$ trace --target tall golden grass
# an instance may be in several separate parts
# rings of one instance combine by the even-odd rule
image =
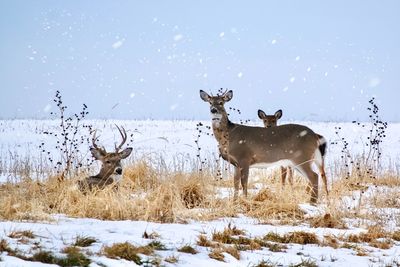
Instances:
[[[379,209],[390,206],[399,208],[399,202],[387,200],[393,197],[399,198],[399,190],[385,195],[383,201],[376,196],[362,196],[363,192],[372,186],[382,186],[391,187],[400,185],[400,177],[393,172],[389,172],[374,179],[355,173],[346,179],[338,174],[334,177],[330,177],[330,192],[329,197],[320,189],[320,202],[324,204],[324,213],[312,218],[306,217],[299,204],[308,202],[309,197],[306,191],[307,183],[304,178],[297,177],[292,185],[282,186],[279,178],[280,172],[261,172],[253,171],[252,176],[262,177],[250,184],[250,196],[234,202],[232,198],[233,182],[231,176],[219,181],[213,166],[200,172],[196,171],[186,172],[162,170],[156,169],[143,158],[125,167],[123,180],[117,189],[111,187],[101,190],[84,193],[80,192],[76,185],[77,181],[84,178],[85,174],[62,181],[56,175],[40,181],[25,178],[21,181],[5,183],[0,186],[0,220],[51,220],[51,214],[63,214],[73,217],[86,217],[107,220],[142,220],[166,223],[177,222],[183,223],[190,219],[209,220],[221,217],[232,217],[241,214],[260,219],[261,222],[274,222],[279,219],[281,223],[295,224],[309,220],[314,227],[330,227],[345,228],[342,218],[374,218],[365,209],[366,205],[373,204]],[[346,208],[342,199],[346,196],[351,196],[355,192],[360,195],[360,202],[357,207]]]

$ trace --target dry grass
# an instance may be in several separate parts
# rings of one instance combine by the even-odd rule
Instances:
[[[92,245],[93,243],[97,242],[97,239],[91,237],[81,236],[77,236],[75,239],[74,246],[81,247],[88,247]]]
[[[124,259],[130,261],[132,261],[139,265],[141,264],[141,258],[137,255],[138,251],[136,247],[131,244],[127,242],[123,243],[120,243],[114,244],[111,246],[107,246],[103,248],[102,253],[106,256],[110,258],[117,259]]]
[[[131,188],[135,190],[141,189],[146,191],[155,188],[160,185],[160,174],[153,168],[151,166],[148,162],[143,159],[131,165],[124,167],[124,183]]]
[[[189,245],[185,245],[178,249],[179,252],[191,254],[196,254],[199,252],[196,249]]]
[[[276,202],[276,196],[283,192],[273,193],[274,198],[267,198],[264,190],[253,198],[243,199],[238,203],[233,203],[232,198],[219,198],[216,193],[218,189],[213,175],[206,172],[176,173],[158,173],[143,161],[126,168],[122,185],[117,190],[110,187],[103,190],[95,191],[82,194],[77,188],[76,184],[78,180],[83,179],[84,175],[73,179],[60,181],[59,177],[53,176],[42,182],[37,182],[27,179],[16,184],[11,183],[3,184],[0,188],[0,218],[8,220],[51,220],[50,214],[59,213],[74,217],[85,217],[109,220],[143,220],[166,223],[177,222],[184,222],[188,219],[194,219],[209,220],[222,217],[232,217],[240,213],[264,219],[284,219],[288,222],[302,218],[302,213],[297,206],[304,192],[298,192],[291,194],[288,190],[283,193],[297,197],[285,197],[283,201]],[[276,183],[276,190],[280,190],[280,185]]]
[[[315,233],[306,232],[302,231],[297,231],[293,232],[290,232],[283,235],[280,235],[276,233],[271,232],[267,234],[264,236],[264,240],[280,243],[287,243],[308,244],[320,244],[320,242],[318,238]]]
[[[21,231],[14,231],[9,234],[8,233],[8,237],[15,239],[27,238],[31,239],[35,238],[35,236],[32,231],[28,230],[25,230]]]
[[[400,230],[398,230],[392,233],[392,239],[396,241],[400,241]]]
[[[197,245],[205,247],[213,247],[214,245],[207,237],[206,235],[200,235],[198,236]]]
[[[216,260],[221,261],[225,261],[225,258],[224,253],[227,253],[231,255],[238,260],[240,260],[240,251],[234,246],[218,246],[217,248],[213,248],[209,254],[209,257]]]
[[[334,216],[329,213],[327,213],[322,216],[318,216],[311,218],[310,223],[311,226],[315,228],[330,228],[343,229],[347,229],[346,225],[345,224],[342,220],[343,219]]]
[[[327,204],[326,214],[308,219],[298,205],[309,201],[309,196],[306,192],[307,181],[303,178],[295,179],[293,186],[287,185],[282,187],[279,177],[279,170],[268,175],[261,171],[253,170],[251,175],[259,179],[250,183],[250,188],[263,188],[253,189],[248,198],[240,197],[237,202],[233,202],[231,197],[222,197],[217,194],[221,191],[232,190],[233,179],[216,180],[215,174],[211,172],[213,166],[201,172],[170,172],[165,169],[161,171],[153,167],[151,163],[143,159],[124,168],[124,180],[117,190],[110,188],[85,194],[76,189],[76,181],[85,177],[82,175],[68,180],[60,181],[59,177],[50,177],[42,182],[25,179],[17,183],[7,183],[0,186],[0,219],[11,220],[51,220],[51,214],[65,214],[72,217],[85,217],[109,220],[144,220],[165,223],[177,222],[184,223],[189,219],[200,220],[210,220],[223,217],[234,217],[240,214],[259,219],[263,222],[271,222],[283,224],[296,224],[309,222],[311,226],[343,229],[347,226],[342,222],[344,218],[358,218],[378,220],[380,215],[363,212],[362,206],[367,203],[380,207],[396,207],[399,195],[374,195],[367,200],[361,193],[374,185],[394,186],[400,184],[400,178],[390,173],[384,174],[380,179],[363,178],[359,174],[355,174],[346,179],[339,179],[330,183],[331,188],[329,198],[322,191],[320,195],[321,201]],[[359,206],[350,209],[344,206],[343,197],[350,196],[355,192],[361,194]]]
[[[246,210],[246,212],[249,216],[267,220],[280,220],[285,223],[301,220],[304,218],[304,212],[299,208],[298,204],[303,203],[308,201],[305,192],[305,187],[300,186],[295,190],[289,186],[282,188],[279,182],[272,185],[272,189],[266,188],[260,190],[255,196],[250,199],[243,200],[243,205]]]
[[[172,255],[167,257],[163,260],[169,263],[174,264],[178,262],[179,260],[180,259],[176,256],[174,255]]]

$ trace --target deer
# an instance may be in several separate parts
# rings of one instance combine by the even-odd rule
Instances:
[[[312,164],[317,165],[323,180],[326,181],[326,176],[324,170],[324,158],[326,146],[326,142],[325,138],[319,138],[311,129],[306,126],[297,124],[287,124],[270,128],[237,124],[230,121],[224,105],[233,98],[233,91],[229,90],[215,96],[209,94],[200,89],[200,98],[204,101],[209,103],[212,122],[212,126],[213,132],[218,144],[218,148],[222,158],[234,166],[234,202],[238,197],[239,187],[241,183],[244,196],[247,198],[249,170],[250,166],[257,168],[269,167],[274,165],[283,166],[289,166],[300,172],[300,174],[307,178],[309,182],[306,192],[311,193],[310,200],[311,204],[316,204],[318,197],[318,183],[319,177],[317,173],[313,171]]]
[[[125,129],[122,127],[116,126],[122,138],[121,144],[115,146],[115,152],[107,152],[104,147],[100,147],[96,144],[97,138],[95,129],[92,138],[92,147],[89,149],[93,157],[101,162],[101,167],[98,175],[90,176],[78,182],[78,186],[81,191],[84,191],[96,189],[104,189],[107,185],[118,184],[122,180],[122,176],[123,168],[122,170],[121,160],[127,158],[131,153],[133,149],[132,147],[128,147],[121,151],[122,146],[126,143],[127,135]]]
[[[262,120],[264,125],[266,128],[278,126],[277,125],[278,120],[282,117],[283,113],[281,109],[277,110],[273,115],[267,115],[263,110],[259,109],[258,112],[258,117]],[[284,186],[285,185],[286,177],[289,182],[291,186],[292,184],[293,186],[293,170],[291,167],[287,167],[281,166],[280,165],[282,186]]]
[[[275,115],[267,115],[263,110],[259,109],[258,112],[258,117],[262,120],[265,127],[267,128],[277,126],[277,124],[278,120],[282,117],[283,113],[281,109],[280,109],[273,114]],[[290,167],[286,167],[281,166],[281,175],[282,185],[285,185],[285,181],[287,177],[288,179],[290,184],[293,185],[293,169]],[[327,187],[326,175],[324,171],[324,167],[323,167],[321,172],[321,176],[324,181],[325,191],[328,196],[329,193]],[[316,134],[319,140],[320,140],[324,139],[322,135]],[[321,149],[326,150],[326,143],[327,142],[323,143],[324,148],[323,146]]]

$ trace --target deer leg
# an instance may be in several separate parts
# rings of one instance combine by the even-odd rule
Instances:
[[[308,193],[311,189],[311,198],[310,200],[311,204],[315,204],[317,202],[318,198],[318,174],[313,171],[310,164],[305,164],[302,166],[297,168],[303,174],[303,176],[307,177],[310,183],[310,188],[308,191],[307,189]]]
[[[293,168],[291,167],[287,167],[286,169],[287,177],[291,186],[293,186]]]
[[[282,166],[280,168],[281,172],[281,176],[282,186],[286,185],[285,184],[285,183],[287,172],[285,171],[288,169]]]
[[[323,164],[320,166],[318,166],[321,176],[322,180],[323,180],[324,186],[327,196],[329,195],[328,189],[327,180],[326,174],[324,169],[324,165]]]
[[[241,170],[241,183],[243,191],[244,196],[247,197],[248,180],[249,170],[249,166],[245,165],[247,166],[242,167]]]
[[[236,200],[238,196],[239,187],[241,178],[241,174],[240,167],[235,167],[234,178],[234,200]]]

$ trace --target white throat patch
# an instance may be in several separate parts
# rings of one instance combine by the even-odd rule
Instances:
[[[213,126],[218,127],[220,126],[221,118],[222,120],[222,115],[220,114],[211,114],[212,118],[212,122]]]

